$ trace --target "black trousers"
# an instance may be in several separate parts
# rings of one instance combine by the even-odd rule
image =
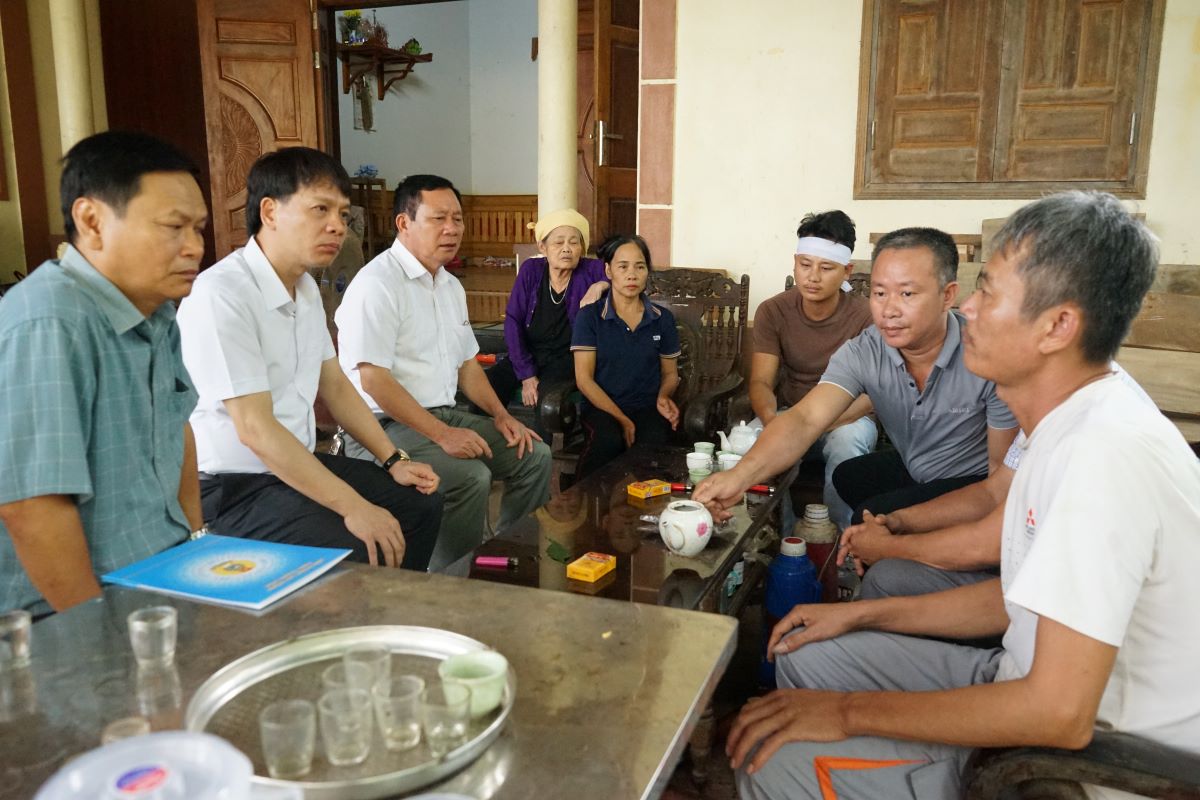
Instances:
[[[882,514],[922,503],[970,484],[984,479],[987,475],[974,475],[941,479],[923,483],[916,482],[908,472],[898,452],[890,450],[871,453],[844,461],[835,470],[832,477],[835,490],[853,511],[851,522],[856,525],[862,522],[864,508],[875,514]]]
[[[485,371],[488,380],[502,405],[507,406],[515,399],[520,397],[521,380],[517,378],[511,360],[505,356]],[[552,382],[557,382],[574,379],[573,357],[569,351],[564,357],[553,359],[545,363],[536,365],[539,388]],[[540,402],[534,408],[534,429],[544,440],[548,440],[547,431],[541,418]]]
[[[341,516],[296,491],[272,474],[227,473],[201,478],[201,503],[205,524],[215,533],[259,540],[321,547],[351,549],[349,560],[365,563],[369,561],[365,543],[348,531]],[[436,542],[442,514],[443,497],[439,494],[424,495],[412,487],[398,485],[388,473],[370,461],[317,453],[316,457],[333,474],[347,483],[368,501],[391,512],[400,523],[406,545],[402,568],[422,571],[427,569]],[[383,563],[382,554],[376,553],[378,562]]]
[[[606,412],[585,404],[581,414],[581,422],[585,436],[585,442],[576,471],[576,479],[581,478],[594,471],[626,450],[622,429],[616,419]],[[635,442],[656,445],[666,444],[670,441],[672,433],[671,425],[657,410],[654,405],[644,409],[625,413],[635,425]]]

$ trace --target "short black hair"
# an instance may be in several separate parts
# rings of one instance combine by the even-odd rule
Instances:
[[[403,213],[411,219],[415,219],[422,200],[423,192],[444,189],[451,189],[461,204],[462,196],[458,189],[448,179],[435,175],[419,174],[408,176],[402,180],[395,190],[393,204],[393,219]]]
[[[1083,357],[1092,364],[1107,364],[1114,356],[1128,332],[1156,275],[1158,259],[1157,239],[1144,224],[1128,213],[1118,199],[1107,193],[1074,191],[1051,195],[1018,209],[1004,224],[993,240],[993,251],[1015,261],[1016,273],[1022,277],[1025,293],[1021,311],[1027,320],[1060,303],[1075,303],[1083,313],[1083,326],[1080,343]]]
[[[938,229],[923,227],[911,227],[894,230],[884,235],[875,245],[872,255],[872,265],[876,261],[881,252],[890,249],[906,249],[924,247],[930,250],[934,258],[935,273],[939,283],[939,288],[944,288],[949,284],[956,281],[959,258],[957,246],[950,235]]]
[[[72,206],[81,197],[96,198],[111,207],[122,216],[128,204],[139,192],[141,177],[147,173],[164,172],[168,173],[185,172],[198,179],[199,171],[193,161],[173,145],[157,137],[139,132],[111,130],[90,136],[76,143],[64,156],[60,185],[61,207],[66,238],[72,243],[76,241],[77,230],[72,217]]]
[[[345,168],[327,153],[308,147],[288,147],[263,155],[253,164],[247,177],[247,198],[245,210],[248,236],[254,236],[262,229],[261,200],[268,197],[283,203],[292,195],[303,188],[324,183],[330,183],[346,197],[350,196],[350,180]]]
[[[844,245],[853,251],[856,240],[856,227],[854,221],[844,212],[840,210],[833,210],[824,212],[808,213],[803,217],[796,232],[797,238],[810,237],[816,237]]]
[[[643,255],[648,269],[652,270],[653,266],[649,248],[647,243],[641,236],[634,234],[614,234],[605,239],[596,249],[597,254],[607,266],[611,264],[618,249],[626,244],[633,243],[639,248]]]

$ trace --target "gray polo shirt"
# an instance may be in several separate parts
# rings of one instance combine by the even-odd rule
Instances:
[[[969,372],[964,364],[961,337],[962,316],[953,310],[949,317],[946,337],[923,391],[919,392],[899,350],[885,344],[877,327],[873,326],[835,351],[820,382],[838,386],[855,397],[865,392],[873,403],[877,417],[900,454],[910,475],[918,482],[968,475],[988,474],[987,428],[1008,429],[1018,426],[1015,418],[1005,403],[997,397],[994,384]]]

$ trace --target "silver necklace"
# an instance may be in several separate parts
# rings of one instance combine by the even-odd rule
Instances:
[[[548,286],[551,302],[556,305],[561,305],[565,298],[565,295],[569,287],[565,287],[559,295],[557,299],[555,299],[555,291],[548,279]]]

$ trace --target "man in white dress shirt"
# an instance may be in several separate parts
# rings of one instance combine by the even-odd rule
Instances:
[[[349,179],[341,165],[322,152],[297,146],[268,154],[254,164],[247,179],[247,244],[201,274],[178,314],[185,363],[200,395],[190,421],[196,434],[204,522],[217,533],[271,541],[353,549],[352,560],[426,570],[435,543],[442,504],[435,472],[395,447],[339,368],[318,289],[309,269],[328,265],[338,254],[347,229]],[[359,460],[313,453],[316,442],[314,404],[319,395],[337,422],[363,442],[381,467]]]
[[[936,593],[793,609],[770,634],[781,690],[749,702],[732,728],[728,745],[743,798],[845,797],[959,798],[963,766],[974,747],[1041,745],[1075,749],[1088,745],[1096,730],[1124,732],[1193,752],[1200,750],[1200,693],[1195,692],[1195,667],[1200,657],[1200,585],[1193,573],[1200,556],[1200,464],[1174,425],[1112,369],[1112,360],[1154,278],[1158,252],[1152,235],[1109,194],[1071,192],[1042,199],[1017,211],[996,236],[996,251],[981,274],[978,290],[964,303],[966,366],[995,383],[1028,437],[1004,504],[999,578]],[[1004,632],[1003,648],[971,648],[917,636],[972,637]],[[1089,798],[1129,797],[1111,789],[1088,786]]]
[[[430,175],[413,175],[402,181],[395,191],[394,210],[397,237],[391,247],[364,267],[351,282],[336,313],[341,367],[381,421],[393,444],[430,463],[441,477],[446,510],[430,570],[464,572],[459,561],[485,539],[487,501],[493,477],[505,482],[498,529],[534,511],[549,499],[550,448],[505,410],[474,357],[479,349],[468,320],[465,293],[459,281],[443,267],[457,254],[464,228],[459,193],[447,179]],[[490,418],[454,409],[456,392],[460,391]],[[346,454],[368,458],[362,443],[352,436],[347,439]]]

